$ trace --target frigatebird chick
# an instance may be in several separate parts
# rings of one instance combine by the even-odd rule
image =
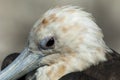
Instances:
[[[105,74],[98,80],[111,80],[111,75],[115,75],[120,73],[120,60],[119,58],[120,54],[116,53],[109,48],[105,43],[103,39],[103,35],[102,31],[94,21],[91,14],[84,11],[78,7],[74,6],[63,6],[61,7],[57,7],[46,12],[41,19],[36,22],[31,31],[28,39],[28,43],[23,51],[9,66],[0,72],[0,80],[15,80],[28,73],[36,69],[38,70],[36,71],[35,71],[33,75],[36,76],[36,80],[58,80],[65,75],[75,71],[83,72],[95,66],[99,66],[100,64],[100,68],[94,68],[89,71],[94,74],[94,69],[97,73],[101,71],[104,71],[99,74]],[[112,77],[113,80],[120,80],[118,76],[117,78],[113,77]],[[100,76],[95,74],[96,75],[92,75],[92,76],[97,78]]]

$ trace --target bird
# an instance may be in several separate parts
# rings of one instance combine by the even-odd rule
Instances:
[[[54,8],[47,11],[34,25],[30,32],[27,42],[26,46],[22,52],[20,54],[10,65],[0,72],[0,80],[15,80],[19,78],[24,75],[33,71],[30,76],[35,77],[32,79],[30,78],[27,80],[73,80],[75,75],[77,75],[77,71],[79,71],[78,74],[82,73],[86,76],[87,76],[94,79],[92,80],[120,80],[119,75],[120,77],[120,54],[108,47],[103,39],[104,37],[103,33],[99,26],[95,23],[95,21],[93,17],[90,13],[84,11],[80,8],[77,6],[58,6]],[[67,75],[69,75],[74,76],[72,77],[63,77]],[[76,72],[75,74],[73,73]],[[88,80],[90,79],[85,79]]]

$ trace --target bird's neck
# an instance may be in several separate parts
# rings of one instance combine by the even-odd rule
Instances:
[[[63,76],[69,73],[73,72],[86,70],[88,68],[92,65],[94,64],[89,62],[89,61],[83,59],[85,58],[82,58],[77,55],[73,55],[71,56],[65,56],[60,59],[62,60],[58,62],[49,66],[40,67],[37,72],[36,75],[37,80],[58,80]],[[103,61],[105,61],[104,59]],[[96,64],[98,64],[97,62]],[[101,61],[102,63],[102,60]]]

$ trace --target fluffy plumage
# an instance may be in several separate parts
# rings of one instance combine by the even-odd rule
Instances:
[[[55,47],[54,49],[44,50],[40,50],[45,54],[51,54],[47,56],[42,60],[42,62],[50,66],[48,66],[40,67],[36,73],[37,79],[38,80],[42,79],[43,80],[57,80],[64,75],[75,71],[82,71],[90,67],[90,66],[99,64],[99,63],[107,60],[106,56],[105,55],[106,52],[111,52],[111,51],[105,44],[103,40],[103,35],[101,30],[96,24],[91,17],[91,14],[88,13],[75,6],[65,6],[61,7],[57,7],[48,11],[43,15],[42,19],[38,20],[37,22],[32,29],[30,33],[29,40],[29,47],[34,51],[39,51],[38,48],[39,42],[45,38],[51,36],[55,38]]]

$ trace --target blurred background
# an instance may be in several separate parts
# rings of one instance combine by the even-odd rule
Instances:
[[[92,13],[96,20],[96,22],[102,29],[105,36],[104,39],[105,40],[107,45],[115,50],[120,53],[120,0],[0,0],[0,66],[2,61],[8,54],[10,54],[14,52],[21,52],[21,51],[24,47],[27,40],[27,37],[29,33],[30,29],[34,24],[42,15],[46,11],[50,8],[52,8],[59,5],[73,5],[82,7],[86,11]]]

